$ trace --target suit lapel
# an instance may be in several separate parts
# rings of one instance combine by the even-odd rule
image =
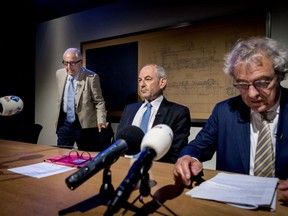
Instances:
[[[246,173],[249,173],[250,165],[250,119],[250,111],[249,109],[245,109],[241,114],[239,112],[238,115],[239,128],[237,128],[238,132],[238,136],[237,136],[234,138],[238,141],[234,143],[238,143],[239,152],[241,159],[242,165]]]
[[[153,123],[153,124],[152,128],[153,127],[158,124],[162,124],[164,121],[165,117],[169,111],[169,105],[168,101],[164,98],[163,97],[163,101],[162,101],[158,110],[156,114],[155,119]]]
[[[59,76],[59,88],[58,88],[60,92],[59,91],[60,99],[61,100],[63,98],[65,86],[67,77],[68,76],[66,71],[67,70],[63,69],[64,72],[59,74],[62,76]]]
[[[85,86],[85,80],[86,74],[85,76],[85,71],[81,70],[81,71],[78,78],[76,90],[76,98],[75,96],[76,107],[78,107],[79,102]]]
[[[129,115],[126,115],[127,119],[127,125],[131,125],[137,112],[140,108],[143,102],[138,102],[134,104],[131,104],[131,108],[128,112],[130,113],[126,113]]]

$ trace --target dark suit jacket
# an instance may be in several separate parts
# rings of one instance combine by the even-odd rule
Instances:
[[[240,96],[238,96],[218,103],[215,107],[212,113],[204,127],[198,134],[180,154],[182,156],[187,154],[197,158],[203,162],[211,159],[216,150],[216,169],[219,170],[228,171],[246,174],[249,174],[250,154],[250,109],[245,105]],[[283,179],[288,178],[288,90],[281,87],[280,111],[276,137],[276,160],[275,173],[276,177]]]
[[[168,101],[164,98],[159,108],[154,120],[153,125],[154,126],[158,124],[165,124],[169,126],[172,130],[174,135],[172,144],[168,152],[160,159],[158,161],[166,162],[171,163],[175,163],[182,148],[188,144],[188,138],[190,134],[190,125],[191,121],[190,116],[190,112],[188,107],[172,102]],[[128,126],[131,126],[135,115],[142,104],[142,102],[138,102],[136,103],[130,104],[125,107],[118,126],[117,130],[117,134],[116,138],[120,134],[122,130]]]

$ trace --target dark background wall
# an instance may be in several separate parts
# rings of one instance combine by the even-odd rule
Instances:
[[[43,5],[41,10],[35,6],[35,0],[26,2],[8,2],[9,6],[2,9],[1,17],[2,27],[1,47],[3,52],[0,92],[0,97],[6,95],[16,95],[22,98],[24,102],[24,110],[16,116],[8,117],[0,117],[0,127],[4,127],[12,122],[35,122],[44,126],[39,139],[39,143],[50,145],[55,145],[56,141],[55,129],[57,96],[57,87],[55,81],[55,73],[57,69],[62,68],[62,53],[69,47],[80,47],[82,42],[102,39],[160,28],[196,22],[200,20],[211,19],[221,16],[228,16],[232,14],[260,11],[258,4],[234,3],[216,2],[194,2],[181,0],[177,1],[164,1],[160,0],[150,1],[120,0],[86,8],[82,12],[78,11],[69,12],[62,16],[61,10],[76,1],[58,1],[65,4],[60,7]],[[268,5],[263,10],[272,12],[272,36],[288,45],[287,36],[287,8],[281,5],[277,6],[277,0],[274,6]],[[56,14],[47,19],[39,16],[43,13]],[[41,1],[50,2],[54,3],[54,1]]]
[[[35,43],[35,27],[36,21],[31,13],[33,12],[32,6],[32,2],[26,2],[22,1],[15,3],[9,2],[5,3],[7,7],[2,7],[1,18],[1,36],[2,64],[1,68],[0,89],[0,97],[8,95],[18,95],[25,103],[25,109],[17,115],[8,117],[4,116],[0,116],[0,128],[6,128],[19,122],[25,122],[34,123],[35,119]],[[27,7],[27,11],[23,9]]]
[[[19,114],[7,117],[8,116],[0,116],[0,137],[16,125],[21,124],[33,124],[35,120],[35,49],[36,34],[37,26],[44,22],[62,17],[71,14],[98,7],[102,5],[109,4],[116,0],[71,0],[68,2],[65,0],[51,0],[47,1],[43,0],[28,0],[15,2],[11,1],[5,2],[5,7],[2,7],[2,11],[0,16],[2,21],[1,30],[2,69],[0,81],[0,97],[8,95],[18,95],[24,102],[24,108]]]

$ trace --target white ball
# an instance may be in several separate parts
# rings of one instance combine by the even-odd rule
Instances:
[[[22,110],[24,106],[22,99],[17,96],[12,95],[8,96],[0,97],[0,104],[1,104],[3,108],[2,112],[0,112],[0,115],[5,116],[9,116],[17,114],[22,111]]]

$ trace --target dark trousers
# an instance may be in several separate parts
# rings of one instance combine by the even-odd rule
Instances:
[[[77,146],[79,144],[81,135],[81,126],[77,117],[73,123],[67,122],[69,121],[65,118],[62,125],[58,128],[57,134],[58,138],[57,141],[57,146],[61,147],[65,147],[72,148],[76,142]]]

